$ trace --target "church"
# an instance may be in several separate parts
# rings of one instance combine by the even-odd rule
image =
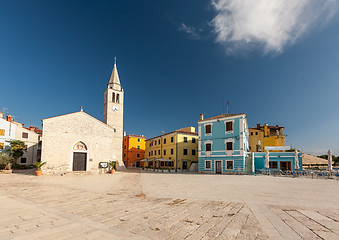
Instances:
[[[84,112],[82,109],[78,112],[43,119],[43,129],[41,161],[47,163],[43,168],[44,172],[57,173],[62,173],[75,171],[102,172],[106,170],[101,168],[109,161],[116,161],[116,169],[124,169],[124,165],[122,159],[123,131],[124,92],[121,86],[116,64],[115,62],[111,76],[104,94],[104,120],[103,122]]]

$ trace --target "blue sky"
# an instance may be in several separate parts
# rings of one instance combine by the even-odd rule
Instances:
[[[335,155],[339,155],[339,107],[339,29],[338,2],[334,0],[282,1],[257,0],[255,5],[247,0],[226,0],[204,1],[200,0],[132,1],[0,1],[0,72],[1,88],[0,103],[20,122],[41,126],[41,119],[77,111],[82,104],[85,111],[99,119],[103,120],[103,95],[113,67],[113,58],[117,55],[119,76],[125,92],[125,130],[129,134],[144,134],[147,138],[187,126],[195,126],[201,112],[208,118],[223,113],[223,102],[230,100],[230,113],[247,113],[249,126],[254,127],[257,123],[284,126],[288,144],[308,153],[321,154],[331,148]]]

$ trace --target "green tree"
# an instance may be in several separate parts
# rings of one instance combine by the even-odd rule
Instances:
[[[13,141],[9,141],[10,145],[10,147],[7,151],[9,152],[9,156],[13,159],[13,162],[16,163],[18,158],[21,158],[19,157],[23,156],[25,149],[25,143],[23,141],[17,140],[11,140]],[[10,170],[11,168],[11,163],[9,163],[6,165],[6,169]]]
[[[0,153],[0,165],[5,165],[5,169],[8,169],[8,165],[9,167],[9,171],[10,169],[10,164],[13,163],[13,158],[10,157],[9,154],[5,153]]]

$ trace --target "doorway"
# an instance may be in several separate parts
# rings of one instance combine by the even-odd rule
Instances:
[[[182,164],[182,170],[187,170],[188,169],[188,165],[187,161],[183,161]]]
[[[74,152],[73,155],[73,171],[86,171],[87,154],[88,153]]]
[[[215,170],[216,174],[221,174],[222,172],[222,161],[215,161]]]
[[[291,162],[287,161],[284,161],[280,162],[280,170],[283,171],[288,171],[286,170],[290,171],[291,169]]]

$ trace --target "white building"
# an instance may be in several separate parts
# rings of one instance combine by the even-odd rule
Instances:
[[[0,151],[4,152],[8,149],[10,144],[9,142],[13,140],[19,140],[24,142],[26,147],[24,153],[22,157],[18,159],[18,164],[31,165],[36,161],[38,161],[38,144],[40,140],[40,135],[34,131],[37,129],[33,127],[28,128],[24,127],[23,124],[13,121],[11,115],[7,115],[6,119],[3,119],[3,115],[4,114],[0,113]]]
[[[51,172],[86,171],[99,172],[99,164],[102,162],[117,161],[117,169],[125,167],[122,160],[123,119],[123,113],[124,93],[121,87],[116,65],[115,64],[106,90],[104,94],[104,122],[97,119],[82,111],[54,117],[43,119],[42,161],[46,163],[44,170]]]
[[[0,151],[3,152],[9,147],[9,141],[15,140],[16,134],[16,129],[17,125],[11,121],[11,115],[7,116],[7,119],[3,119],[3,113],[0,112]]]

